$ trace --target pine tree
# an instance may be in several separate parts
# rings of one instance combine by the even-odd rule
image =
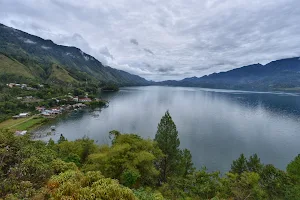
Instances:
[[[179,147],[180,143],[178,136],[178,132],[176,128],[176,126],[171,117],[169,112],[167,111],[163,117],[158,125],[158,129],[154,139],[158,144],[159,148],[161,149],[165,156],[159,164],[160,174],[160,182],[166,182],[168,177],[172,176],[177,170],[178,161],[180,156],[180,151]]]
[[[195,169],[193,165],[191,152],[187,149],[184,149],[180,151],[180,165],[178,167],[178,175],[185,177],[188,175],[193,173]]]
[[[241,154],[239,158],[237,160],[233,161],[232,165],[231,166],[231,172],[234,173],[241,174],[246,171],[248,171],[247,164],[247,160],[244,155],[245,154]]]
[[[260,161],[260,159],[257,154],[252,155],[254,156],[250,156],[249,160],[248,158],[247,165],[248,171],[253,172],[260,173],[263,167],[263,166]]]

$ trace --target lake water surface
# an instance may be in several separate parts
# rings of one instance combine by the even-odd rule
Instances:
[[[194,163],[197,168],[204,166],[210,171],[218,170],[222,172],[229,170],[232,161],[242,153],[248,156],[257,152],[263,163],[267,164],[271,163],[284,170],[286,166],[300,151],[300,98],[297,94],[279,93],[270,93],[235,91],[193,88],[150,86],[148,87],[134,87],[122,88],[119,92],[102,95],[103,99],[110,100],[109,107],[98,111],[82,110],[61,118],[54,123],[56,127],[56,134],[42,139],[48,140],[51,136],[56,141],[61,133],[70,140],[80,138],[85,135],[93,139],[100,144],[109,143],[108,134],[110,130],[118,130],[124,133],[136,133],[145,138],[154,138],[159,121],[166,111],[169,110],[178,130],[182,148],[188,148],[192,153]],[[50,131],[51,124],[41,128],[36,132],[45,133]]]

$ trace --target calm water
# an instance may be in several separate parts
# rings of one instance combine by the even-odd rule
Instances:
[[[205,165],[209,171],[219,170],[223,172],[228,170],[232,161],[242,153],[249,155],[257,153],[265,164],[271,163],[282,169],[300,152],[300,98],[297,94],[275,93],[262,93],[194,88],[164,87],[139,87],[123,88],[119,92],[107,94],[103,97],[110,101],[109,107],[98,111],[90,111],[84,110],[72,113],[68,116],[60,119],[56,122],[56,135],[45,137],[46,141],[51,137],[56,141],[61,133],[70,140],[80,138],[86,135],[101,144],[109,143],[108,132],[115,129],[125,133],[136,133],[146,138],[154,138],[160,118],[164,115],[165,111],[169,110],[177,126],[182,148],[188,148],[192,152],[194,164],[199,168]],[[46,133],[50,131],[51,124],[41,128],[38,132]]]

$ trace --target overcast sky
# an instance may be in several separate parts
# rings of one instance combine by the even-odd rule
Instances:
[[[300,0],[294,0],[145,0],[0,0],[0,22],[4,24],[44,38],[50,39],[59,44],[75,46],[97,58],[104,64],[136,74],[151,80],[180,79],[193,76],[200,76],[216,72],[225,71],[245,65],[256,63],[264,64],[275,59],[300,56]]]

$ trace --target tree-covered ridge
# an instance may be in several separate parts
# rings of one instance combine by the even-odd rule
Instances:
[[[288,164],[286,171],[280,170],[270,164],[264,165],[256,154],[247,158],[242,154],[237,160],[233,161],[230,171],[222,175],[218,172],[209,172],[204,168],[197,171],[193,166],[190,152],[186,149],[182,150],[179,146],[178,132],[169,112],[166,112],[159,123],[157,132],[154,140],[142,138],[135,134],[123,134],[114,130],[109,133],[112,140],[111,145],[96,145],[93,140],[85,137],[74,141],[69,141],[62,135],[56,143],[51,139],[47,142],[30,140],[30,135],[17,136],[2,130],[0,134],[0,199],[86,199],[129,199],[151,200],[174,199],[235,199],[240,200],[249,199],[253,200],[260,199],[300,199],[300,155]]]
[[[16,81],[21,81],[18,79],[28,79],[32,81],[60,84],[70,84],[80,82],[95,82],[105,84],[111,83],[123,86],[142,85],[147,85],[151,83],[146,80],[136,75],[133,75],[124,71],[105,66],[95,58],[83,52],[79,48],[58,45],[49,40],[45,40],[39,37],[0,24],[0,82],[5,80]],[[9,68],[10,65],[14,68]],[[25,73],[20,74],[21,71]]]

